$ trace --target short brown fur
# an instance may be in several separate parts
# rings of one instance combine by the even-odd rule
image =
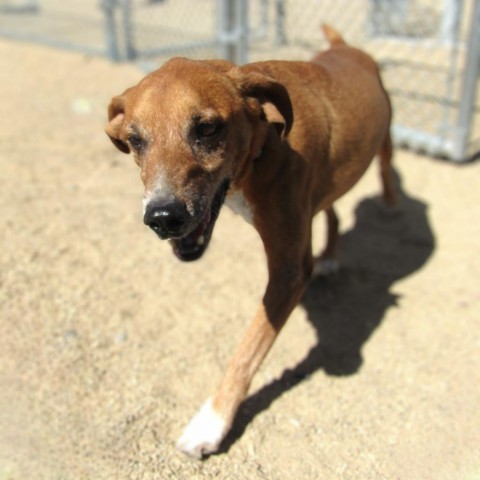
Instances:
[[[230,194],[240,193],[251,211],[253,224],[262,239],[267,256],[269,279],[261,305],[235,353],[211,402],[213,411],[224,422],[218,438],[191,440],[187,432],[179,446],[188,454],[199,457],[216,451],[231,425],[238,407],[247,393],[252,378],[305,289],[314,268],[311,241],[312,217],[321,210],[326,210],[329,230],[326,249],[320,259],[320,271],[325,261],[334,262],[337,254],[338,221],[332,206],[334,201],[350,189],[362,175],[376,154],[380,154],[384,198],[389,205],[395,202],[390,169],[392,150],[390,135],[391,107],[376,64],[367,54],[346,44],[339,33],[325,25],[324,31],[331,44],[330,48],[314,57],[311,62],[268,61],[237,67],[225,61],[199,61],[173,59],[120,96],[113,99],[109,109],[109,124],[106,131],[118,148],[125,152],[131,151],[131,132],[137,132],[149,148],[135,154],[149,199],[165,189],[192,211],[205,209],[224,179],[230,180]],[[226,125],[222,140],[210,151],[198,149],[189,139],[192,117],[212,114],[222,117]],[[192,226],[185,227],[190,232],[198,221],[192,213]]]

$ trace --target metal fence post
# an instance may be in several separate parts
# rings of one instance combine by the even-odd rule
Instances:
[[[446,44],[457,41],[458,37],[459,24],[461,20],[461,14],[463,6],[463,0],[443,0],[444,10],[440,30],[440,40]]]
[[[471,131],[473,113],[475,105],[476,91],[477,83],[480,73],[480,0],[475,0],[473,7],[472,18],[467,47],[467,55],[464,73],[462,83],[462,93],[460,102],[452,154],[452,160],[459,162],[467,160],[466,155],[467,148]]]
[[[102,0],[100,6],[104,12],[105,27],[106,43],[107,55],[114,61],[119,61],[120,57],[116,28],[115,18],[115,14],[116,0]]]
[[[217,36],[220,46],[220,56],[237,64],[245,64],[248,60],[248,0],[217,0],[218,10],[218,31]]]
[[[285,0],[275,0],[275,45],[278,46],[287,44],[287,39],[285,31],[285,21],[286,13],[285,4]]]
[[[133,29],[132,24],[132,15],[131,0],[120,0],[122,11],[122,22],[125,40],[126,59],[131,60],[136,58],[137,54],[134,43]]]

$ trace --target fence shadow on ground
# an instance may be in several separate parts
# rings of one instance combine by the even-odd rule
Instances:
[[[385,206],[379,198],[367,198],[360,202],[355,211],[355,224],[351,230],[342,235],[340,245],[342,267],[336,275],[326,278],[317,278],[310,284],[301,301],[317,334],[317,342],[302,361],[292,369],[286,369],[281,377],[266,385],[249,397],[242,403],[231,431],[225,441],[221,451],[225,452],[241,437],[247,426],[255,416],[268,408],[275,400],[321,368],[329,375],[344,376],[358,372],[363,362],[362,348],[381,323],[388,308],[396,306],[398,297],[389,290],[395,282],[410,275],[424,266],[434,251],[435,245],[434,236],[429,223],[426,203],[409,196],[402,190],[400,176],[395,172],[395,177],[399,201],[398,207],[392,210]]]

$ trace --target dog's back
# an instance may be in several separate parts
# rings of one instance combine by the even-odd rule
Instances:
[[[389,98],[382,84],[377,65],[373,59],[363,51],[349,46],[333,28],[324,25],[324,32],[330,43],[330,48],[318,54],[309,62],[283,61],[272,61],[249,64],[241,69],[246,72],[256,71],[269,75],[285,85],[289,93],[295,113],[293,126],[288,138],[290,146],[301,155],[314,171],[311,176],[321,182],[325,175],[318,175],[320,171],[332,173],[328,190],[336,193],[317,200],[320,210],[346,192],[357,181],[389,136],[391,109]],[[326,185],[318,184],[313,189],[323,193],[326,189]],[[346,161],[351,165],[347,168],[343,168]]]

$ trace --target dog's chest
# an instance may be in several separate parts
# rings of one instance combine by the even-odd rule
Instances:
[[[228,207],[236,213],[242,216],[247,223],[253,224],[253,214],[250,206],[247,201],[243,195],[240,191],[237,191],[227,197],[225,203]]]

